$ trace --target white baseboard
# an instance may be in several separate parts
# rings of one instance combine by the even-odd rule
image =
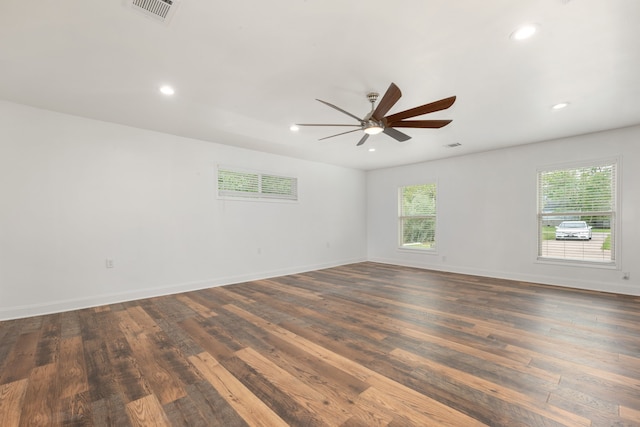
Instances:
[[[621,284],[614,284],[581,280],[575,280],[538,275],[532,275],[459,267],[447,265],[446,268],[390,259],[371,257],[367,258],[357,258],[325,263],[281,269],[241,275],[236,275],[200,281],[183,283],[157,288],[138,289],[134,291],[101,295],[83,298],[54,301],[46,303],[26,305],[0,309],[0,321],[62,312],[167,295],[215,287],[300,273],[368,261],[372,262],[430,270],[488,277],[579,289],[628,295],[640,296],[640,289],[636,286]]]
[[[614,284],[607,282],[599,282],[582,280],[576,280],[540,275],[521,274],[510,272],[503,272],[454,266],[448,265],[446,267],[435,265],[436,266],[400,261],[393,259],[389,259],[370,257],[368,261],[373,262],[417,268],[421,269],[479,276],[518,281],[570,288],[593,291],[636,296],[640,296],[640,288],[631,284]]]
[[[211,279],[201,281],[189,282],[154,288],[138,289],[133,291],[109,294],[73,299],[55,301],[0,309],[0,321],[50,314],[105,305],[186,292],[244,282],[265,279],[323,269],[361,262],[365,262],[366,258],[355,258],[326,263],[303,266],[239,275]]]

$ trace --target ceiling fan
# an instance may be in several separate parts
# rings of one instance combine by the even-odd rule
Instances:
[[[387,116],[385,115],[396,103],[402,95],[401,90],[392,82],[378,105],[374,107],[379,94],[374,92],[368,93],[367,97],[371,104],[371,111],[364,117],[360,118],[328,102],[318,99],[316,100],[357,120],[360,124],[297,124],[297,126],[337,126],[358,127],[356,129],[321,138],[322,140],[362,130],[365,133],[356,145],[360,146],[372,135],[383,133],[401,142],[409,140],[411,137],[395,128],[442,128],[453,120],[405,120],[405,119],[447,109],[455,102],[456,96],[450,97]]]

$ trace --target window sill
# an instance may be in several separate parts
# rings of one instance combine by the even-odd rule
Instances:
[[[433,255],[438,255],[438,253],[437,248],[420,248],[404,247],[400,246],[402,247],[397,247],[397,250],[401,252],[419,253]]]
[[[236,196],[222,195],[218,195],[216,198],[217,200],[228,201],[248,202],[273,203],[297,204],[299,200],[297,199],[278,198],[272,197],[246,197]]]
[[[551,258],[537,257],[536,263],[542,264],[566,266],[570,267],[593,268],[611,270],[618,270],[621,268],[614,262],[607,262],[587,261],[577,260],[563,259]]]

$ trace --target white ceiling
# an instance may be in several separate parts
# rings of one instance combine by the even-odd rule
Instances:
[[[0,99],[81,116],[215,142],[367,170],[487,150],[626,126],[640,123],[640,0],[239,0],[232,1],[178,0],[175,14],[167,26],[136,12],[123,0],[0,0]],[[421,117],[425,119],[450,118],[454,122],[442,129],[405,129],[414,138],[402,144],[383,134],[372,137],[361,147],[354,146],[361,136],[358,132],[318,142],[318,138],[341,132],[344,128],[304,128],[295,134],[288,129],[292,123],[353,123],[349,117],[314,100],[320,98],[362,117],[370,108],[365,95],[370,91],[384,92],[392,81],[404,92],[393,113],[453,95],[459,97],[451,109]],[[508,35],[523,23],[536,23],[540,29],[532,39],[516,43]],[[162,84],[173,84],[177,93],[168,99],[157,91]],[[561,101],[571,102],[568,109],[553,111],[550,107]],[[455,149],[444,146],[457,142],[463,144]]]

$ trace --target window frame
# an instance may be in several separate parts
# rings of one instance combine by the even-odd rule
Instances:
[[[544,264],[564,265],[605,269],[620,269],[621,230],[620,225],[620,203],[622,166],[620,157],[616,157],[550,165],[539,167],[536,171],[536,216],[536,262]],[[542,198],[540,181],[542,173],[557,171],[575,170],[585,168],[602,167],[605,166],[613,166],[612,186],[613,184],[611,211],[575,211],[542,213],[545,208]],[[611,233],[613,242],[611,246],[611,259],[606,261],[599,261],[592,259],[561,258],[542,255],[544,217],[559,216],[568,216],[566,215],[583,216],[610,216]]]
[[[274,173],[221,165],[216,167],[217,198],[227,200],[272,202],[285,202],[294,203],[298,202],[299,194],[298,178],[293,176],[283,175]],[[224,189],[220,187],[221,183],[221,172],[228,172],[230,173],[249,176],[252,175],[256,177],[256,191],[242,191],[230,189]],[[265,178],[270,178],[291,180],[292,191],[289,193],[281,193],[267,192],[263,191]]]
[[[397,194],[397,216],[398,220],[397,225],[397,249],[403,251],[413,251],[428,254],[437,254],[438,245],[437,241],[438,213],[438,186],[437,181],[433,180],[428,182],[424,182],[419,184],[409,184],[398,187]],[[403,190],[408,187],[421,186],[425,185],[429,185],[434,187],[435,193],[435,212],[431,215],[403,215]],[[407,219],[419,219],[417,218],[433,219],[434,223],[433,231],[434,237],[432,247],[414,247],[403,244],[404,230],[404,220]]]

